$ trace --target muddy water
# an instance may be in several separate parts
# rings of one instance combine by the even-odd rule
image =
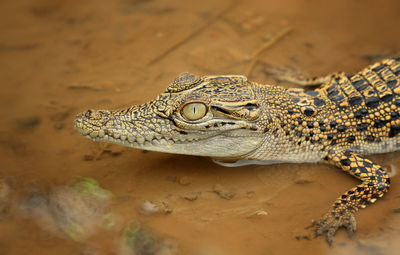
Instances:
[[[392,180],[392,190],[375,204],[357,214],[358,230],[354,239],[349,240],[344,230],[338,232],[334,247],[329,248],[322,238],[308,240],[301,237],[310,233],[304,228],[323,214],[338,195],[359,182],[331,166],[317,164],[257,166],[224,168],[207,159],[142,151],[95,143],[78,136],[72,126],[74,115],[89,108],[114,109],[140,103],[153,98],[178,74],[185,71],[201,74],[245,74],[249,67],[248,59],[264,42],[289,26],[293,31],[261,54],[258,59],[272,64],[296,66],[315,76],[335,71],[353,72],[370,63],[370,59],[400,49],[399,1],[345,0],[330,2],[314,0],[252,1],[172,1],[150,0],[86,1],[20,0],[0,2],[0,114],[0,254],[133,254],[129,247],[120,247],[129,224],[145,226],[152,239],[145,251],[158,250],[158,254],[339,254],[397,254],[400,240],[400,214],[393,211],[400,207],[400,180],[397,175]],[[81,177],[91,178],[113,195],[106,199],[78,194],[71,185],[72,180]],[[371,157],[394,172],[400,167],[399,152]],[[276,82],[264,73],[262,65],[258,63],[249,78],[261,82]],[[102,215],[112,215],[111,224],[89,223],[100,219]],[[151,201],[146,215],[142,209],[144,201]],[[202,27],[197,34],[187,35]],[[167,52],[174,45],[178,46]]]

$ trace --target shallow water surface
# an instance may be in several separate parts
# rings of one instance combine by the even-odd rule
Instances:
[[[400,178],[394,175],[390,192],[375,204],[357,213],[358,229],[354,238],[350,240],[343,229],[338,232],[333,247],[329,247],[323,238],[308,238],[312,219],[318,219],[338,196],[359,182],[331,166],[320,164],[285,164],[262,166],[258,165],[225,168],[203,158],[143,151],[92,142],[78,135],[72,127],[75,114],[90,109],[115,109],[145,102],[164,90],[177,74],[187,71],[198,74],[247,74],[250,64],[249,57],[270,38],[289,27],[292,31],[259,55],[249,79],[263,83],[277,83],[265,73],[264,63],[297,67],[313,75],[320,75],[336,71],[355,72],[381,56],[395,52],[400,47],[399,20],[400,1],[342,0],[330,2],[314,0],[252,1],[210,1],[146,0],[88,1],[21,0],[0,2],[0,114],[0,254],[161,254],[233,255],[238,254],[396,254],[400,247]],[[400,167],[400,152],[370,157],[376,162],[394,171]]]

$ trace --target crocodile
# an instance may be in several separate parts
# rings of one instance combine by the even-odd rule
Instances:
[[[289,163],[322,162],[334,165],[360,180],[360,184],[352,188],[340,196],[333,204],[329,211],[313,224],[316,236],[325,235],[327,241],[330,245],[338,228],[345,228],[351,236],[356,229],[355,212],[373,203],[389,190],[390,180],[388,172],[381,166],[367,159],[364,155],[390,152],[400,150],[400,58],[388,58],[367,67],[352,76],[340,71],[323,77],[302,80],[295,78],[290,80],[300,85],[320,85],[316,88],[304,87],[287,88],[248,81],[246,77],[241,75],[200,76],[188,73],[180,74],[156,99],[141,105],[137,105],[121,110],[89,110],[78,115],[75,120],[75,128],[81,135],[95,141],[103,141],[146,150],[211,157],[220,161],[235,160],[240,164],[255,163]]]

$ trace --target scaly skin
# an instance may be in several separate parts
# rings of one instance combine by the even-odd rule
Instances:
[[[317,236],[326,233],[327,240],[330,244],[338,228],[345,227],[351,234],[356,228],[354,213],[359,209],[373,203],[389,189],[390,182],[388,173],[381,167],[360,155],[390,152],[400,149],[400,58],[384,60],[368,67],[353,76],[339,73],[316,79],[299,81],[291,80],[303,85],[323,84],[315,90],[289,89],[250,82],[243,76],[228,75],[199,77],[189,74],[182,74],[161,94],[154,100],[142,105],[131,107],[122,111],[90,110],[79,115],[75,121],[75,127],[78,132],[86,137],[96,141],[104,141],[142,149],[182,154],[205,156],[221,159],[247,160],[247,164],[258,160],[265,163],[288,162],[296,163],[325,161],[338,167],[361,180],[361,184],[348,191],[338,198],[328,213],[315,223]]]

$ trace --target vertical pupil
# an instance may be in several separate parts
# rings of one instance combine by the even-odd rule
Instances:
[[[193,106],[193,113],[195,116],[196,112],[196,108],[197,107]]]

